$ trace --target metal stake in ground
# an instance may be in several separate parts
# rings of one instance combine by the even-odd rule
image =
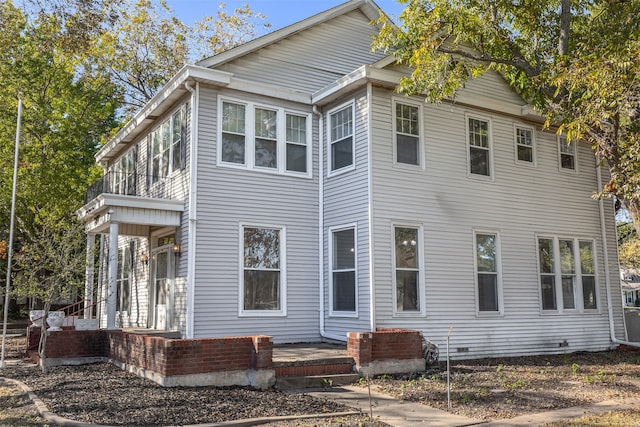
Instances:
[[[449,348],[450,336],[452,332],[454,326],[450,326],[446,340],[447,346],[447,391],[448,409],[451,409],[450,388],[450,359],[449,354],[450,356]]]

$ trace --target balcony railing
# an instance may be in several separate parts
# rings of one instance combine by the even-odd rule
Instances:
[[[152,177],[151,175],[110,171],[107,173],[86,189],[84,200],[85,205],[96,198],[101,194],[111,194],[128,195],[164,199],[174,199],[181,190],[177,188],[178,180],[176,176],[168,177]]]

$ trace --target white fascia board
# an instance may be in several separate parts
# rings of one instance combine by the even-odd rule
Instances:
[[[232,73],[191,65],[185,65],[179,72],[174,75],[152,99],[110,140],[102,147],[96,155],[96,161],[98,162],[109,159],[110,155],[119,145],[130,141],[131,137],[136,135],[135,130],[146,124],[152,123],[155,119],[160,109],[167,101],[181,96],[183,92],[177,92],[187,79],[191,79],[216,85],[227,86],[231,82]]]
[[[382,10],[371,0],[352,0],[298,22],[275,31],[241,45],[198,62],[197,65],[204,67],[215,67],[243,56],[269,45],[280,41],[295,34],[327,21],[356,9],[360,8],[367,17],[371,20],[377,19]]]
[[[312,95],[312,101],[314,104],[323,105],[328,103],[341,96],[342,93],[366,84],[368,81],[382,86],[395,87],[399,84],[402,74],[395,71],[382,69],[368,65],[364,65],[321,89]]]
[[[227,87],[227,88],[254,94],[262,95],[284,100],[307,104],[311,104],[311,94],[294,90],[284,87],[248,80],[234,78]]]

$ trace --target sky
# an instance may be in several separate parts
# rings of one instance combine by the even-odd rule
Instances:
[[[346,2],[346,0],[226,0],[166,0],[169,6],[183,22],[189,25],[207,15],[215,15],[218,3],[222,1],[226,4],[226,12],[231,12],[236,8],[248,3],[251,10],[255,12],[260,12],[266,16],[266,21],[272,25],[270,31],[274,31]],[[374,0],[377,5],[395,21],[404,7],[395,0]]]

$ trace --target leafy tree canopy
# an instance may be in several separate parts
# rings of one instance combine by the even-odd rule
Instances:
[[[383,18],[384,27],[373,45],[394,54],[398,62],[414,68],[413,74],[401,81],[401,90],[407,93],[425,95],[428,101],[435,102],[454,96],[467,80],[491,69],[502,73],[510,85],[536,108],[547,116],[547,126],[558,126],[558,132],[566,134],[569,142],[586,141],[609,166],[612,176],[601,195],[614,196],[628,211],[640,235],[640,226],[640,0],[399,0],[407,5],[400,17],[401,24],[397,27]]]

